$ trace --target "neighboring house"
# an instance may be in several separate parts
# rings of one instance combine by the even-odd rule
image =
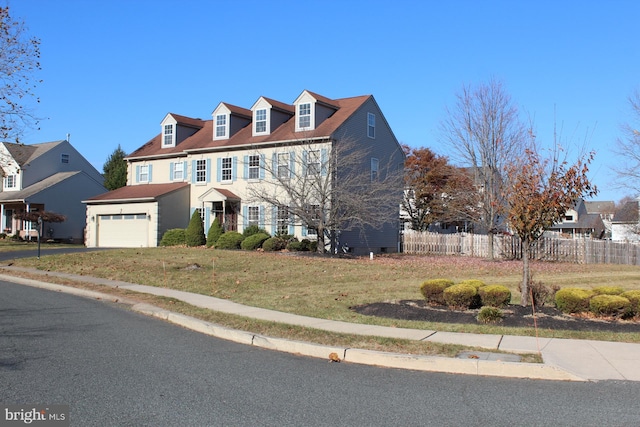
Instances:
[[[635,200],[628,202],[615,212],[612,221],[612,232],[611,237],[612,241],[621,241],[636,242],[640,241],[640,208],[638,200]]]
[[[611,238],[612,232],[612,222],[615,212],[615,202],[611,201],[584,201],[587,213],[592,214],[598,214],[602,219],[605,229],[605,235],[604,237],[608,239]]]
[[[27,239],[37,239],[37,228],[35,223],[16,219],[15,215],[26,212],[46,211],[61,214],[67,218],[63,223],[44,223],[42,238],[78,242],[83,243],[86,215],[82,200],[107,191],[103,185],[103,176],[66,140],[29,145],[10,143],[0,143],[0,162],[3,172],[2,190],[0,194],[0,219],[2,232],[11,235],[17,235]]]
[[[605,235],[605,227],[600,213],[589,213],[587,209],[586,203],[583,199],[579,199],[576,203],[573,208],[567,211],[563,220],[549,229],[549,231],[559,233],[564,236],[586,238],[602,239]]]
[[[251,197],[256,188],[272,191],[277,178],[301,179],[312,173],[325,173],[325,162],[335,143],[348,138],[367,151],[364,163],[373,180],[381,171],[383,165],[394,161],[396,169],[404,164],[404,153],[373,97],[369,95],[338,99],[330,99],[305,90],[291,105],[261,96],[249,110],[222,102],[214,110],[210,121],[168,113],[160,123],[160,133],[128,156],[128,182],[126,187],[87,200],[87,247],[156,247],[163,234],[170,228],[186,228],[193,211],[198,210],[203,220],[206,233],[216,216],[226,230],[242,231],[254,223],[272,234],[285,233],[301,238],[315,239],[313,227],[288,213],[288,206],[270,206]],[[354,253],[398,251],[399,225],[397,220],[380,230],[362,230],[343,231],[339,237]],[[398,204],[402,196],[400,191],[397,198]]]

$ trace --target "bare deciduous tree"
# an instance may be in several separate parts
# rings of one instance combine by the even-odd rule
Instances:
[[[40,81],[34,78],[34,74],[41,69],[39,61],[40,55],[39,47],[41,42],[36,38],[30,38],[27,34],[24,23],[13,19],[10,15],[8,6],[0,8],[0,92],[2,99],[0,106],[0,137],[5,141],[11,139],[17,142],[26,128],[37,126],[38,120],[35,116],[33,110],[27,103],[29,99],[39,100],[34,93],[35,87]]]
[[[277,150],[271,159],[264,159],[265,179],[248,185],[249,201],[269,205],[286,213],[287,219],[303,226],[316,233],[318,241],[318,252],[324,252],[327,245],[332,253],[338,250],[339,232],[359,230],[363,233],[366,228],[379,229],[387,223],[398,220],[399,207],[402,196],[402,167],[403,159],[400,154],[385,164],[372,165],[371,153],[351,138],[343,138],[335,141],[300,140]]]
[[[471,167],[481,196],[479,226],[489,234],[489,258],[493,259],[493,235],[499,231],[504,205],[502,190],[505,167],[522,154],[526,140],[526,129],[518,118],[518,111],[500,81],[493,79],[476,87],[464,86],[457,96],[457,100],[453,108],[447,110],[447,116],[441,124],[442,139],[449,147],[460,165]]]
[[[640,194],[640,90],[635,90],[628,99],[631,115],[630,120],[621,125],[622,136],[617,139],[614,152],[620,156],[614,170],[617,176],[616,183],[617,186],[631,191],[636,196]]]

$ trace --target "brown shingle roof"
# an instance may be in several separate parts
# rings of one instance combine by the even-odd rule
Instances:
[[[188,188],[189,184],[185,182],[179,183],[150,184],[125,186],[91,198],[83,202],[88,204],[105,203],[112,203],[116,201],[130,202],[135,200],[140,201],[148,200],[152,201],[161,196],[183,188]]]
[[[11,155],[16,161],[21,166],[40,156],[53,148],[63,142],[63,140],[56,141],[36,144],[28,145],[4,142],[3,143]]]
[[[167,148],[161,148],[161,135],[159,134],[129,155],[128,158],[163,156],[171,156],[188,151],[223,149],[230,147],[259,144],[265,144],[286,141],[291,141],[332,137],[344,122],[352,115],[367,101],[372,98],[370,94],[354,97],[330,100],[332,104],[338,108],[335,113],[318,125],[314,130],[303,132],[295,132],[295,120],[290,119],[281,125],[269,135],[252,136],[252,127],[249,125],[239,131],[230,138],[225,140],[213,140],[213,120],[202,121],[203,127],[194,134],[186,139],[175,147]],[[273,101],[266,98],[269,102]]]

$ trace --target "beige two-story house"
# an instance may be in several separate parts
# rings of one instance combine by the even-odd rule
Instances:
[[[249,109],[222,102],[215,107],[210,119],[191,118],[175,114],[167,114],[160,123],[160,133],[129,155],[127,186],[87,200],[87,247],[156,247],[165,231],[172,228],[185,228],[194,210],[200,212],[206,232],[217,217],[227,231],[242,231],[250,225],[257,225],[272,234],[288,234],[300,238],[317,239],[317,224],[296,214],[302,204],[320,215],[328,215],[331,200],[321,198],[332,191],[325,191],[314,201],[309,198],[309,194],[318,190],[308,183],[321,182],[337,190],[347,179],[347,169],[336,157],[336,152],[347,157],[360,154],[356,168],[363,172],[361,191],[368,192],[366,184],[383,178],[392,169],[400,171],[404,162],[403,151],[374,98],[370,95],[333,99],[305,90],[290,104],[260,96]],[[358,227],[355,220],[340,230],[331,230],[339,235],[341,243],[353,253],[398,251],[399,225],[397,207],[402,197],[402,187],[388,187],[395,205],[381,202],[379,210],[393,209],[395,219],[375,228],[364,225]]]
[[[24,239],[37,239],[37,224],[16,218],[21,213],[44,211],[64,215],[66,219],[62,222],[44,224],[41,238],[80,243],[84,242],[84,234],[86,215],[86,209],[82,201],[87,198],[107,191],[103,185],[103,176],[66,140],[49,142],[29,145],[5,142],[0,144],[0,164],[2,168],[2,188],[0,194],[0,230],[7,235],[17,235]]]

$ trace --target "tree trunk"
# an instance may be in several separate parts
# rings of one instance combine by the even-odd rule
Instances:
[[[488,260],[493,261],[494,259],[494,233],[490,232],[488,232]]]
[[[529,260],[530,254],[530,243],[523,241],[522,244],[522,250],[523,272],[521,287],[521,305],[526,307],[529,303],[529,292],[530,270]]]

